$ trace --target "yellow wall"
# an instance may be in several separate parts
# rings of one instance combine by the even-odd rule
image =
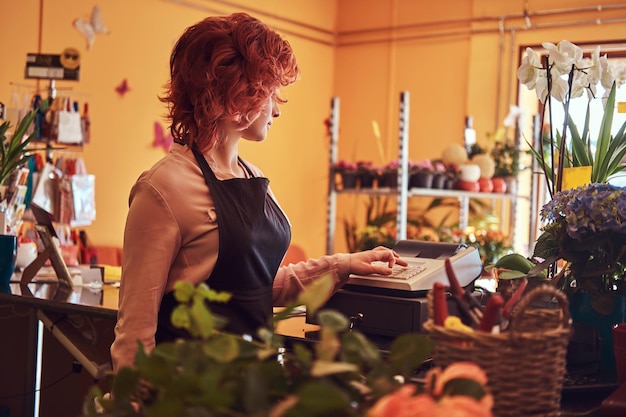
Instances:
[[[395,159],[397,151],[399,92],[405,90],[410,91],[409,158],[415,160],[439,158],[443,149],[450,144],[463,144],[464,116],[472,114],[479,144],[487,142],[487,134],[500,126],[511,105],[517,103],[517,88],[516,70],[519,64],[520,45],[536,45],[546,41],[556,43],[565,38],[575,43],[621,39],[626,29],[626,4],[615,1],[565,0],[504,1],[498,0],[452,0],[427,2],[408,0],[339,0],[334,94],[341,96],[341,127],[338,158],[379,160],[370,121],[378,120],[385,139],[387,159]],[[364,219],[363,200],[342,195],[338,207],[339,217]],[[516,234],[528,233],[527,223],[522,220],[516,229]],[[343,236],[338,234],[335,248],[343,247]],[[530,27],[522,15],[525,4],[528,10]],[[517,205],[528,210],[528,201],[518,200]],[[529,218],[527,210],[519,219]],[[595,10],[600,4],[604,6],[601,12]]]
[[[67,46],[77,47],[82,53],[81,80],[76,83],[58,83],[58,88],[71,87],[79,101],[89,100],[92,125],[92,141],[82,153],[89,171],[96,175],[97,220],[86,229],[94,243],[101,245],[121,245],[129,190],[139,173],[163,155],[163,150],[151,147],[153,122],[162,120],[163,108],[156,98],[168,76],[168,59],[172,44],[184,28],[210,14],[225,14],[238,10],[251,12],[278,30],[293,44],[302,70],[302,80],[286,90],[289,99],[265,144],[242,143],[241,154],[257,163],[272,180],[271,185],[292,220],[294,239],[311,257],[325,252],[328,140],[323,120],[328,116],[331,96],[341,97],[340,158],[383,162],[374,143],[371,121],[376,120],[381,126],[386,159],[394,159],[397,151],[398,96],[403,89],[411,92],[410,133],[410,159],[437,158],[449,143],[462,143],[464,115],[473,115],[479,141],[499,124],[518,94],[515,76],[520,45],[567,39],[575,42],[619,39],[625,31],[626,8],[611,9],[618,1],[603,1],[603,12],[545,14],[541,12],[600,5],[591,0],[450,0],[434,2],[411,0],[232,0],[193,0],[184,2],[163,0],[102,0],[98,3],[111,34],[98,36],[90,52],[71,22],[78,17],[87,18],[94,3],[75,0],[2,0],[0,38],[3,44],[0,68],[0,101],[7,102],[16,87],[9,83],[35,84],[23,78],[26,52],[38,52],[39,14],[43,5],[41,53],[58,53]],[[132,90],[122,99],[113,90],[126,77]],[[530,29],[520,15],[526,3],[532,21]],[[343,249],[343,237],[338,233],[335,248]]]
[[[237,2],[243,7],[232,7],[223,2],[189,2],[183,5],[178,2],[158,0],[103,0],[97,3],[77,0],[26,0],[18,2],[2,0],[0,34],[3,45],[0,69],[0,101],[8,103],[15,87],[11,82],[35,86],[35,81],[23,79],[26,53],[38,51],[38,27],[40,4],[44,4],[41,53],[59,53],[66,47],[77,47],[82,53],[80,82],[56,82],[60,94],[68,87],[79,101],[87,100],[90,106],[92,142],[82,152],[88,171],[96,175],[96,221],[86,229],[94,244],[121,246],[129,191],[137,176],[164,155],[163,149],[152,147],[154,121],[163,122],[164,107],[157,99],[167,78],[171,47],[184,28],[211,14],[228,14],[235,11],[247,11],[261,18],[284,35],[292,44],[302,68],[302,79],[285,92],[290,102],[282,107],[282,115],[264,144],[242,144],[240,153],[260,166],[271,180],[271,185],[294,225],[293,241],[306,248],[309,253],[320,254],[324,251],[327,151],[323,120],[328,116],[328,105],[332,92],[334,60],[330,33],[335,23],[335,0],[318,0],[291,2],[278,0],[259,2],[253,0]],[[72,23],[75,18],[87,18],[94,4],[101,6],[104,21],[111,34],[98,36],[90,52]],[[122,98],[113,90],[126,77],[131,91]],[[301,22],[313,28],[298,27],[289,20]],[[47,96],[48,82],[39,85]],[[34,88],[20,88],[20,92],[34,92]],[[287,20],[271,18],[272,13]]]

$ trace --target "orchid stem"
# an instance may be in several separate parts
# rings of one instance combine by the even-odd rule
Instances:
[[[564,166],[565,152],[566,148],[567,128],[569,116],[569,108],[571,93],[572,88],[575,65],[573,64],[568,77],[568,91],[567,96],[568,98],[565,102],[565,106],[563,128],[562,133],[561,144],[559,150],[558,170],[557,181],[557,186],[556,191],[558,192],[562,190],[562,185]]]

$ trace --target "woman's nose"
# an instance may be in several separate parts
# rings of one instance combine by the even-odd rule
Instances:
[[[277,118],[275,117],[279,117],[281,113],[278,103],[274,100],[272,100],[272,117]]]

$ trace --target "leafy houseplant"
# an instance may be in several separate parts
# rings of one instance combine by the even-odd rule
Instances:
[[[606,182],[610,176],[620,171],[625,167],[621,162],[626,153],[626,122],[613,137],[611,131],[615,106],[616,84],[610,69],[606,55],[600,57],[600,47],[596,48],[588,59],[584,58],[581,48],[564,39],[557,45],[550,43],[542,43],[548,52],[542,64],[536,52],[528,47],[518,71],[518,78],[527,88],[535,90],[540,101],[545,105],[540,119],[543,127],[547,109],[549,120],[552,121],[552,98],[563,103],[565,116],[562,129],[555,138],[550,127],[548,154],[531,146],[531,150],[545,176],[551,196],[563,189],[563,169],[571,167],[591,166],[591,182],[599,183]],[[582,132],[568,114],[571,99],[582,96],[586,92],[590,99],[594,99],[599,82],[609,92],[599,132],[595,144],[591,141],[589,127],[590,114],[589,102]],[[571,137],[568,142],[568,131]]]
[[[358,331],[348,331],[348,320],[336,312],[320,311],[318,317],[321,324],[319,341],[311,347],[297,342],[287,352],[283,348],[283,339],[267,328],[258,330],[259,341],[251,341],[219,330],[224,321],[211,314],[204,301],[226,301],[230,295],[212,291],[204,284],[194,287],[187,283],[178,282],[175,293],[180,304],[172,314],[172,323],[189,331],[193,339],[160,344],[148,355],[140,345],[133,368],[122,368],[113,379],[111,398],[105,400],[96,386],[85,402],[86,416],[213,416],[217,417],[270,416],[355,416],[384,417],[389,407],[403,400],[406,407],[420,398],[433,409],[441,408],[440,417],[454,409],[459,417],[491,416],[492,396],[485,391],[486,378],[481,369],[471,364],[459,364],[448,367],[443,373],[435,368],[429,371],[425,388],[410,380],[415,370],[428,355],[431,345],[426,336],[418,334],[403,334],[393,342],[389,355],[383,358],[379,350]],[[297,305],[305,304],[308,311],[317,311],[333,289],[332,280],[327,276],[317,281],[301,294],[296,304],[289,306],[274,318],[275,322],[288,317]],[[469,405],[480,412],[471,414],[463,409]],[[93,396],[102,409],[98,411]],[[412,415],[419,415],[419,407]],[[418,391],[424,398],[413,394]]]
[[[10,139],[6,138],[11,125],[7,120],[0,125],[0,186],[6,186],[6,182],[14,172],[28,162],[29,157],[27,147],[30,142],[33,138],[34,134],[26,136],[36,114],[36,111],[31,111],[19,122]]]

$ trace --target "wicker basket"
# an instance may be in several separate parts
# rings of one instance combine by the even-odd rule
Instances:
[[[545,285],[534,289],[523,297],[513,312],[508,329],[499,334],[480,332],[465,332],[433,324],[432,293],[428,293],[429,309],[429,318],[424,324],[424,328],[434,342],[433,358],[436,365],[444,367],[454,362],[470,361],[475,363],[485,370],[489,379],[487,385],[494,397],[494,417],[559,416],[562,384],[566,368],[566,353],[571,331],[571,323],[567,298],[562,292],[551,286]],[[550,296],[558,301],[558,308],[530,308],[534,299]]]

